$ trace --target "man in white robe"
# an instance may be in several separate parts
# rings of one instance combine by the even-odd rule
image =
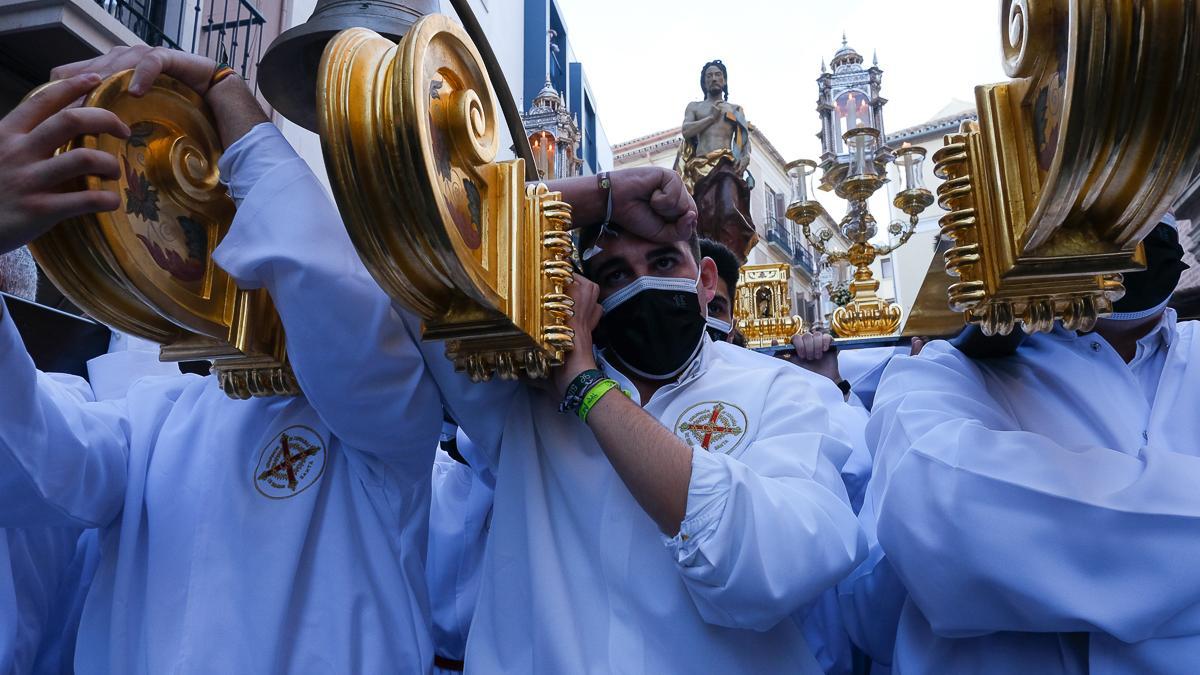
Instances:
[[[69,81],[41,92],[34,116],[58,122],[58,137],[30,134],[38,119],[27,119],[17,136],[15,164],[29,175],[66,160],[50,156],[56,146],[79,132],[80,122],[102,120],[108,134],[125,135],[129,130],[106,111],[56,112],[100,80],[76,73],[136,69],[130,91],[143,91],[160,71],[196,89],[213,108],[226,150],[219,167],[240,210],[214,258],[244,288],[266,287],[284,323],[289,356],[305,396],[230,400],[211,378],[185,376],[142,380],[122,400],[85,405],[40,385],[7,316],[0,323],[0,366],[9,385],[0,391],[0,524],[54,524],[100,528],[102,558],[84,612],[75,658],[79,672],[428,672],[433,660],[424,569],[433,450],[442,416],[438,393],[405,326],[361,263],[327,195],[311,172],[266,119],[248,88],[234,76],[212,84],[215,63],[166,49],[120,48],[102,58],[57,71]],[[24,195],[18,219],[0,220],[0,245],[16,245],[38,234],[80,201],[89,209],[116,207],[101,192],[60,196],[49,185],[36,209]],[[87,173],[113,174],[110,156],[59,155],[87,165]]]
[[[667,225],[647,226],[637,213],[617,211],[604,237],[582,237],[588,278],[576,277],[575,350],[548,387],[519,381],[474,384],[447,363],[440,344],[421,345],[446,402],[496,477],[495,502],[478,603],[467,645],[466,670],[479,673],[646,672],[821,672],[791,615],[851,570],[862,554],[861,536],[838,472],[850,452],[850,434],[831,420],[830,408],[845,405],[832,383],[771,358],[705,337],[703,309],[716,282],[715,266]],[[557,412],[568,384],[580,373],[600,368],[618,385],[600,397],[583,422],[575,412]],[[657,183],[654,201],[662,218],[687,218],[683,209],[666,208],[683,189],[674,173],[643,169],[612,175],[613,195],[625,190],[620,181]],[[566,181],[578,225],[600,224],[605,194],[593,176]],[[665,308],[663,330],[610,323],[604,326],[608,347],[593,353],[591,333],[601,319],[599,302],[607,302],[606,317],[657,316]],[[667,288],[666,304],[647,306],[634,298]],[[648,338],[646,351],[618,353],[617,345]],[[420,335],[416,321],[409,324],[413,341]]]
[[[1013,355],[973,359],[946,342],[932,342],[918,358],[896,357],[887,369],[867,431],[878,462],[870,490],[877,511],[879,543],[910,595],[899,620],[894,667],[902,673],[1192,673],[1200,662],[1200,578],[1193,568],[1200,551],[1200,457],[1196,442],[1200,435],[1200,339],[1195,322],[1177,322],[1174,311],[1164,308],[1182,268],[1178,234],[1164,222],[1147,239],[1148,271],[1126,275],[1127,292],[1112,319],[1101,320],[1093,333],[1079,334],[1057,327],[1052,333],[1028,336]]]
[[[422,377],[423,362],[412,345],[373,345],[372,325],[354,313],[362,304],[342,301],[364,291],[382,295],[362,267],[322,187],[263,115],[245,84],[231,77],[206,90],[215,64],[173,51],[117,50],[74,71],[112,72],[137,64],[136,88],[162,69],[195,88],[213,106],[227,150],[220,169],[241,207],[217,260],[244,285],[269,288],[289,336],[289,353],[306,396],[235,401],[225,396],[212,378],[181,376],[141,380],[121,400],[90,403],[42,383],[2,306],[0,328],[0,415],[0,526],[98,528],[103,554],[85,607],[74,662],[79,672],[128,673],[297,672],[427,672],[432,662],[424,571],[430,470],[440,411],[436,390]],[[49,154],[89,120],[109,134],[129,132],[104,110],[57,111],[100,80],[79,75],[40,94],[3,147],[13,164],[37,175],[77,161],[89,173],[112,174],[105,157]],[[10,247],[36,235],[62,215],[45,216],[57,202],[86,204],[81,210],[116,207],[91,194],[58,199],[51,186],[32,185],[0,219],[0,243]]]

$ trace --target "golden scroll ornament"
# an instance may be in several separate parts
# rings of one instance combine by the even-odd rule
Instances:
[[[938,189],[939,203],[951,213],[941,218],[942,233],[955,241],[945,256],[946,271],[960,279],[949,287],[950,305],[989,334],[1010,332],[1018,322],[1028,332],[1049,331],[1058,319],[1069,329],[1089,331],[1123,294],[1120,273],[1145,268],[1139,242],[1156,224],[1193,172],[1200,149],[1200,53],[1194,43],[1200,28],[1200,3],[1190,1],[1006,0],[1002,3],[1004,66],[1013,81],[976,88],[979,123],[968,123],[934,155],[936,171],[945,181]]]
[[[523,160],[496,162],[501,126],[500,108],[477,49],[460,26],[443,15],[429,15],[417,21],[398,45],[368,29],[354,28],[339,33],[324,50],[318,80],[318,114],[323,149],[335,196],[354,245],[375,279],[392,298],[422,317],[424,340],[446,340],[448,358],[478,382],[496,374],[503,378],[546,376],[572,346],[574,333],[566,325],[574,303],[564,290],[571,280],[571,207],[543,185],[526,187]]]
[[[88,214],[63,222],[29,245],[38,263],[63,294],[89,315],[115,329],[161,344],[162,361],[212,359],[221,388],[233,398],[301,393],[286,358],[282,326],[265,290],[244,291],[213,261],[212,253],[231,226],[235,206],[218,179],[217,163],[222,149],[210,109],[193,90],[168,76],[160,76],[142,98],[128,94],[132,70],[110,76],[86,97],[84,105],[110,110],[129,126],[132,135],[124,140],[106,135],[85,135],[60,148],[59,153],[80,147],[95,149],[117,156],[122,172],[117,180],[88,175],[67,189],[108,190],[120,195],[121,207],[113,212]],[[35,97],[44,87],[30,93]]]

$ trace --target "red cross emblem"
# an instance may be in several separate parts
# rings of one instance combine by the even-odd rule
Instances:
[[[294,426],[286,429],[278,435],[264,448],[255,472],[255,488],[265,496],[276,499],[289,497],[299,493],[316,482],[323,472],[325,461],[325,448],[321,438],[313,429],[301,426]]]
[[[744,413],[736,406],[722,402],[709,402],[695,405],[685,411],[680,417],[676,427],[676,433],[692,446],[698,445],[705,450],[718,451],[732,448],[745,433],[746,421]]]

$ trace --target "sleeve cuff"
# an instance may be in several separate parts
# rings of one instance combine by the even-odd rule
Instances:
[[[704,450],[694,450],[692,457],[692,471],[689,485],[686,513],[678,534],[673,537],[662,536],[664,543],[674,556],[677,563],[683,567],[693,567],[705,564],[699,550],[702,543],[712,537],[718,528],[732,481],[732,477],[722,458]]]
[[[257,125],[230,146],[223,154],[218,163],[221,179],[228,187],[229,193],[239,207],[257,183],[275,167],[298,156],[277,127],[270,123],[264,122]]]

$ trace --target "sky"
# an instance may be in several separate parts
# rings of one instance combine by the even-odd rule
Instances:
[[[729,71],[730,101],[742,105],[751,121],[788,160],[819,155],[816,81],[823,57],[827,62],[841,45],[842,31],[869,67],[875,49],[883,74],[884,120],[889,132],[927,121],[954,99],[974,102],[974,85],[1006,80],[1000,61],[1000,0],[558,0],[576,59],[582,63],[596,99],[598,116],[613,144],[680,125],[687,102],[700,99],[699,70],[707,60],[722,59]]]

